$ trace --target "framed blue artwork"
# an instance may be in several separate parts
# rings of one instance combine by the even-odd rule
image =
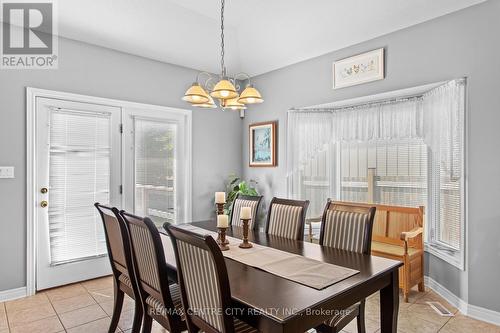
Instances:
[[[276,156],[276,130],[277,124],[274,120],[270,122],[266,122],[251,124],[249,126],[249,167],[272,167],[277,165]]]

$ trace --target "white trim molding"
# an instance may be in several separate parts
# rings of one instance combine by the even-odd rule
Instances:
[[[427,287],[431,289],[449,303],[455,307],[463,314],[472,318],[500,326],[500,312],[495,311],[474,305],[468,303],[457,296],[433,279],[425,275],[425,283]]]
[[[16,298],[26,296],[34,295],[36,290],[36,234],[37,236],[36,223],[37,219],[36,212],[36,164],[36,102],[37,98],[49,98],[116,107],[125,108],[134,108],[165,111],[182,115],[186,117],[186,153],[188,161],[188,168],[186,178],[186,183],[187,191],[186,196],[187,200],[186,207],[187,212],[186,217],[188,220],[192,220],[192,111],[188,109],[184,109],[105,98],[51,90],[27,87],[26,92],[26,173],[27,181],[26,185],[27,211],[27,224],[26,239],[27,245],[26,266],[26,280],[27,286],[22,288],[11,291],[0,292],[0,301],[3,294],[12,295]]]
[[[21,287],[19,288],[12,289],[1,291],[0,292],[0,302],[8,301],[24,297],[28,296],[27,295],[27,288],[25,287]]]

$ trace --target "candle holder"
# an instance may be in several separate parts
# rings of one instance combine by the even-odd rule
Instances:
[[[229,245],[228,247],[229,242],[226,238],[226,229],[228,228],[218,228],[220,237],[220,241],[218,242],[219,248],[223,251],[229,250]]]
[[[216,203],[216,214],[219,215],[223,215],[224,213],[224,203]],[[220,244],[220,240],[221,236],[220,234],[220,230],[218,230],[217,243]]]
[[[243,242],[238,246],[241,248],[251,248],[254,246],[248,240],[249,227],[249,223],[250,219],[240,219],[242,220],[243,230]]]

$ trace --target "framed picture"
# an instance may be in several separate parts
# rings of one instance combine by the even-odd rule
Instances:
[[[276,130],[277,124],[274,120],[270,122],[267,122],[251,124],[249,126],[249,167],[271,167],[277,165],[276,156]]]
[[[378,80],[384,79],[384,48],[375,50],[347,58],[336,61],[333,64],[333,89],[337,89],[360,84]]]

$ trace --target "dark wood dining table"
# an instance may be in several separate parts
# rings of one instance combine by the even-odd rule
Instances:
[[[398,268],[403,264],[398,261],[340,250],[316,244],[273,236],[257,231],[250,231],[249,240],[261,245],[300,255],[320,261],[358,270],[357,274],[323,289],[318,290],[227,258],[225,260],[227,266],[234,309],[233,314],[248,322],[262,332],[304,332],[319,325],[334,314],[334,310],[342,310],[380,290],[380,316],[382,333],[396,333],[399,303]],[[175,258],[170,240],[165,231],[161,228],[162,240],[164,246],[167,265],[172,279],[176,280],[176,267]],[[216,231],[216,222],[214,220],[191,223],[196,226],[211,231]],[[233,226],[227,229],[227,235],[237,238],[242,238],[242,231],[240,227]]]

